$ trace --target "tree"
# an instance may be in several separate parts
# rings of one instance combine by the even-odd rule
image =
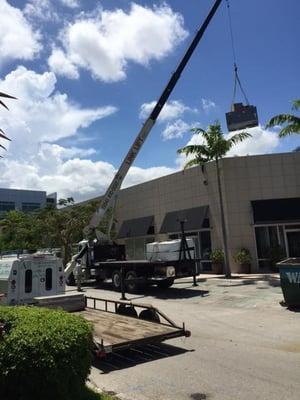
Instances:
[[[74,199],[70,197],[66,199],[60,199],[58,204],[65,207],[58,209],[52,206],[48,206],[30,213],[26,213],[18,211],[9,211],[0,222],[0,251],[13,250],[29,250],[33,251],[42,248],[53,248],[57,247],[62,248],[64,265],[71,259],[72,245],[83,239],[83,229],[88,223],[96,208],[96,202],[88,202],[84,204],[75,204]],[[101,222],[99,229],[105,233],[110,223],[112,210],[108,210],[105,217]]]
[[[251,134],[244,132],[238,133],[226,139],[221,129],[221,124],[217,120],[214,125],[209,125],[206,131],[200,128],[193,128],[191,131],[197,134],[201,134],[204,140],[204,144],[194,145],[188,145],[178,150],[178,154],[184,154],[188,157],[190,155],[194,157],[187,162],[184,167],[185,169],[193,166],[200,165],[204,168],[205,164],[211,161],[214,161],[216,166],[217,184],[219,200],[219,204],[221,217],[221,225],[224,253],[224,262],[225,276],[230,279],[231,273],[229,262],[227,238],[224,211],[223,197],[220,174],[220,166],[219,162],[228,152],[233,146],[251,136]]]
[[[295,133],[300,134],[300,117],[290,114],[279,114],[270,119],[266,127],[268,128],[273,127],[279,125],[284,125],[284,127],[280,130],[279,135],[281,138],[289,135]],[[299,110],[300,108],[300,99],[297,99],[292,102],[293,104],[292,109],[295,110]]]

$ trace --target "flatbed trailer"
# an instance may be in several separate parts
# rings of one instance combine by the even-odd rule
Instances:
[[[86,306],[84,310],[77,313],[81,315],[88,321],[92,323],[94,328],[94,342],[97,356],[101,358],[107,354],[138,345],[142,345],[152,343],[158,343],[170,339],[180,337],[188,337],[192,334],[185,329],[185,325],[179,326],[159,310],[151,305],[119,300],[119,301],[105,299],[92,297],[85,297]]]

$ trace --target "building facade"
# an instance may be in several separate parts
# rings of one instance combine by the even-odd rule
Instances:
[[[221,161],[221,178],[230,261],[232,271],[237,272],[239,267],[234,261],[234,253],[243,248],[248,248],[252,257],[251,272],[269,270],[276,259],[288,256],[300,257],[300,151],[290,153],[226,158]],[[212,250],[222,248],[222,239],[215,163],[211,162],[203,169],[196,167],[125,189],[121,190],[118,199],[115,215],[117,223],[118,240],[126,245],[128,259],[140,259],[145,257],[145,243],[157,240],[162,240],[179,237],[180,233],[180,221],[184,221],[185,229],[188,235],[194,238],[200,270],[211,270],[209,255]]]
[[[16,210],[26,212],[30,212],[40,208],[44,207],[49,204],[56,206],[57,200],[57,195],[58,194],[54,193],[47,195],[45,191],[27,190],[0,188],[0,217],[4,215],[7,211]]]

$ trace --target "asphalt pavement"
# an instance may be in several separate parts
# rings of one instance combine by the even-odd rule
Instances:
[[[291,311],[279,304],[283,300],[278,275],[247,275],[229,280],[208,275],[201,275],[198,280],[198,286],[193,288],[191,279],[177,281],[171,289],[163,290],[151,286],[144,295],[127,295],[130,300],[154,305],[178,323],[185,322],[187,327],[192,333],[191,337],[170,340],[161,345],[147,346],[120,353],[96,364],[91,370],[90,381],[100,389],[115,393],[120,399],[133,400],[259,400],[300,400],[300,313]],[[110,284],[106,283],[98,288],[85,287],[87,295],[103,298],[120,299],[120,294],[111,290]]]

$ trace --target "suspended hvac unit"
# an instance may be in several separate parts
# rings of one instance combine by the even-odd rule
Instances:
[[[228,131],[232,131],[241,130],[247,128],[258,126],[258,119],[257,110],[255,106],[251,105],[244,105],[241,103],[234,103],[230,112],[226,113],[226,119],[227,123]]]
[[[234,41],[230,8],[229,0],[226,0],[228,13],[229,25],[233,57],[234,71],[234,84],[232,104],[231,107],[231,111],[226,113],[226,118],[228,130],[230,132],[258,126],[258,118],[256,106],[250,105],[246,94],[242,86],[238,73],[238,68],[236,60],[236,55]],[[245,105],[242,103],[235,103],[235,102],[237,88],[238,86],[245,100]]]

